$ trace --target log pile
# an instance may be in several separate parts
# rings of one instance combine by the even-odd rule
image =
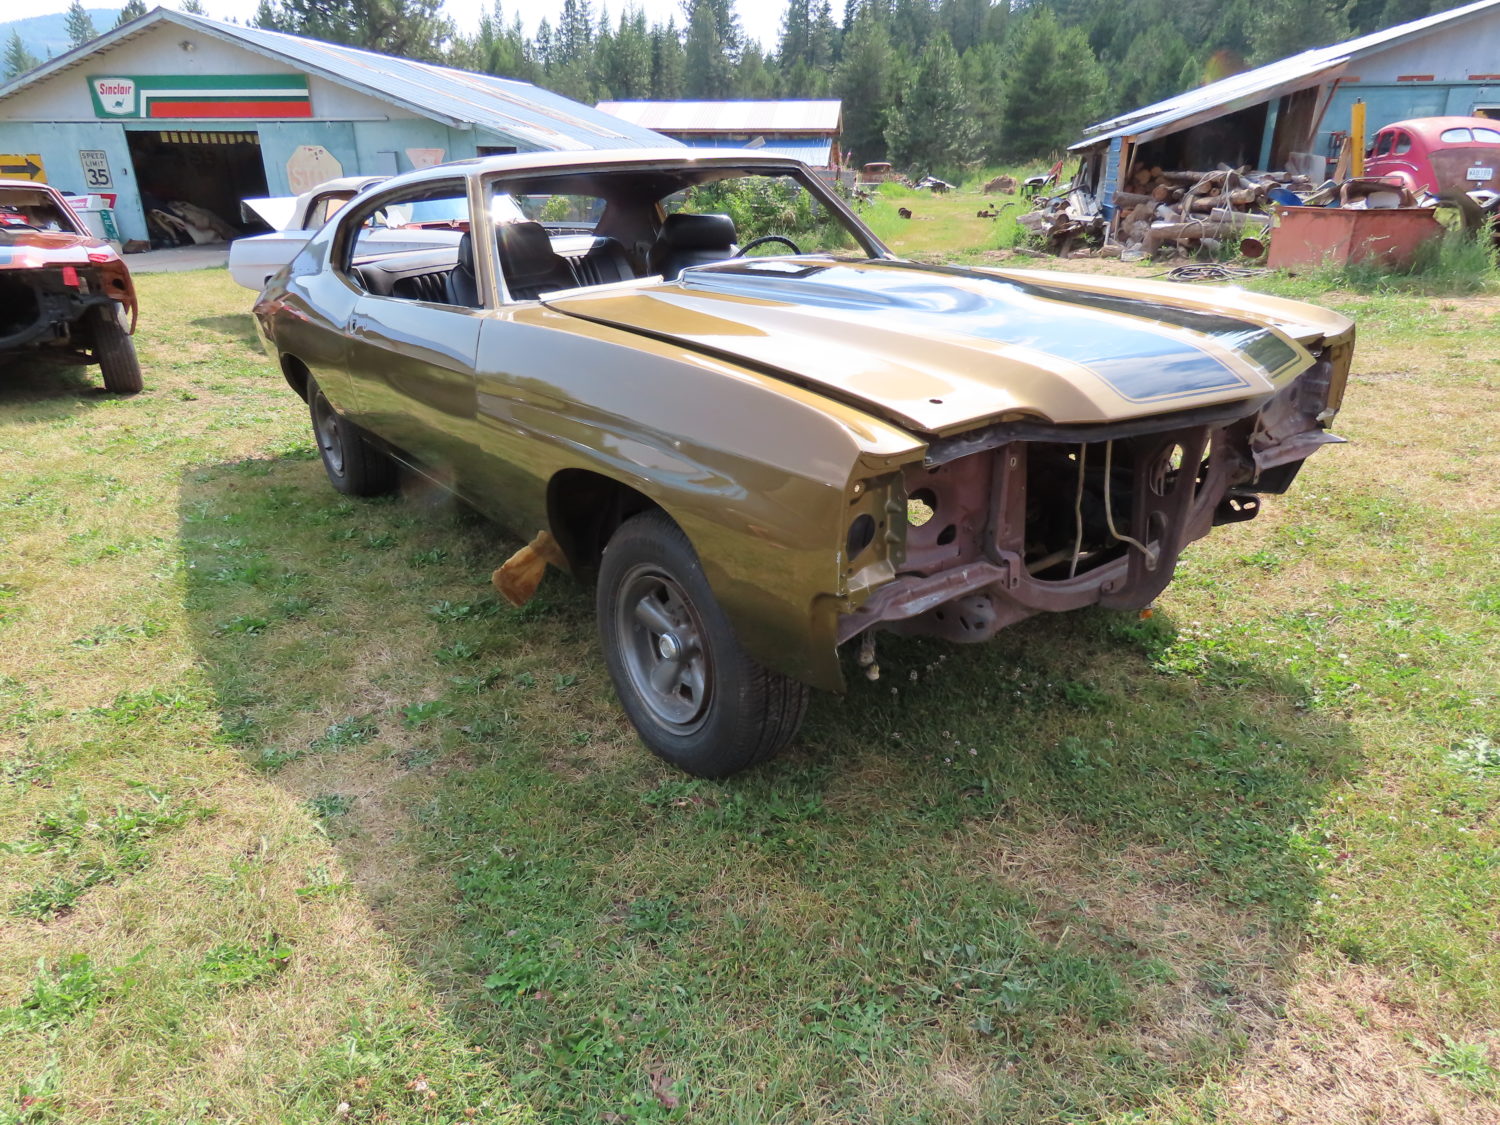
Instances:
[[[1105,237],[1105,224],[1096,199],[1089,193],[1074,189],[1063,195],[1039,199],[1036,209],[1018,217],[1018,222],[1038,239],[1046,251],[1061,256],[1081,256],[1088,247],[1096,246]]]
[[[1134,166],[1123,188],[1112,198],[1117,210],[1111,227],[1112,239],[1126,254],[1151,256],[1170,245],[1182,252],[1216,252],[1224,240],[1251,237],[1263,240],[1271,221],[1268,196],[1277,187],[1308,191],[1314,186],[1304,178],[1284,173],[1262,173],[1249,177],[1247,169],[1221,168],[1211,172],[1171,171],[1156,167]]]

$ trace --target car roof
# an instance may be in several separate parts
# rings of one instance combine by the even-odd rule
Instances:
[[[1427,134],[1436,134],[1449,128],[1468,127],[1481,127],[1500,130],[1500,120],[1474,116],[1439,116],[1402,120],[1380,127],[1377,132],[1400,128],[1412,133]]]
[[[599,168],[664,166],[670,168],[723,166],[728,167],[807,168],[802,162],[790,157],[761,153],[751,149],[699,149],[676,147],[653,149],[648,148],[604,149],[580,151],[542,151],[461,159],[392,177],[382,187],[399,187],[432,179],[447,179],[456,175],[537,172],[544,173]]]
[[[55,194],[60,194],[57,189],[48,184],[29,180],[5,179],[0,179],[0,188],[20,188],[46,191]]]

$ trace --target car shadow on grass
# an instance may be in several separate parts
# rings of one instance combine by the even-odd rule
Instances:
[[[89,410],[100,404],[120,397],[105,390],[97,367],[57,362],[44,357],[24,355],[5,360],[5,370],[0,382],[0,410],[23,412],[32,417],[59,416]]]
[[[213,331],[249,348],[259,351],[261,345],[252,315],[248,311],[240,314],[209,316],[194,319],[191,323],[195,326]]]
[[[1093,612],[1030,620],[973,649],[902,638],[881,639],[879,681],[853,676],[848,695],[815,697],[803,736],[781,760],[724,783],[690,779],[651,759],[621,719],[596,647],[590,593],[555,573],[520,611],[495,600],[488,573],[518,544],[417,487],[404,499],[359,502],[332,494],[311,454],[199,466],[180,485],[187,605],[199,661],[211,676],[223,727],[255,769],[296,797],[340,849],[347,878],[460,1027],[549,1121],[574,1120],[792,1120],[1085,1121],[1156,1104],[1192,1104],[1268,1030],[1281,1007],[1330,850],[1304,827],[1331,787],[1360,767],[1356,745],[1342,722],[1317,709],[1308,688],[1250,653],[1181,655],[1185,636],[1169,617]]]

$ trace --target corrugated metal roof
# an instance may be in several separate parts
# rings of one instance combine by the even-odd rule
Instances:
[[[672,146],[674,140],[527,83],[449,68],[255,28],[229,24],[158,7],[144,15],[54,59],[0,88],[0,99],[92,58],[101,52],[165,22],[215,37],[296,67],[308,73],[450,125],[470,125],[503,134],[540,148],[566,150]]]
[[[1500,0],[1482,0],[1337,44],[1314,49],[1217,81],[1088,127],[1085,139],[1070,146],[1070,150],[1090,148],[1117,137],[1132,136],[1141,141],[1172,130],[1166,126],[1184,127],[1286,93],[1316,85],[1338,74],[1350,60],[1392,43],[1500,6]]]
[[[837,133],[840,127],[842,102],[838,100],[767,100],[763,101],[606,101],[598,104],[598,110],[643,127],[673,134],[685,133],[743,132],[764,133],[786,132]]]
[[[816,168],[828,167],[831,158],[832,139],[791,139],[773,140],[751,147],[748,143],[721,137],[704,136],[691,138],[685,142],[690,148],[724,150],[737,149],[761,154],[792,158]]]

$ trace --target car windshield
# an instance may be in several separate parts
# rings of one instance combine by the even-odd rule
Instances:
[[[497,297],[502,302],[531,301],[559,291],[656,279],[677,280],[684,271],[748,256],[815,255],[857,259],[885,255],[884,247],[805,168],[774,163],[748,167],[686,160],[636,166],[542,170],[484,176],[502,288]],[[444,182],[406,189],[361,207],[343,227],[353,232],[344,266],[354,284],[382,297],[481,307],[490,299],[470,257],[485,244],[471,227],[468,193],[462,182]]]
[[[760,254],[814,253],[854,256],[859,247],[845,223],[793,177],[786,175],[740,174],[675,193],[661,202],[666,213],[725,214],[733,221],[739,245],[743,247],[765,238],[785,241],[768,241]]]
[[[49,192],[24,188],[2,188],[0,192],[0,234],[22,234],[34,231],[80,233],[71,216],[60,206]]]

